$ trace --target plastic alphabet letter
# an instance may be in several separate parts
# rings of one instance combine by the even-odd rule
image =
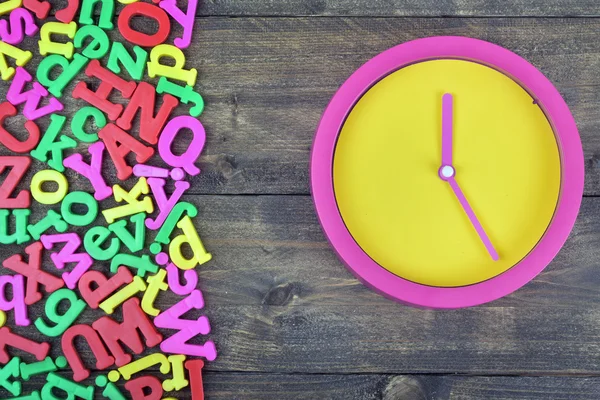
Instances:
[[[5,81],[11,79],[15,73],[15,69],[9,66],[6,60],[5,56],[15,59],[16,65],[22,67],[26,65],[33,56],[31,52],[22,50],[7,43],[0,41],[0,78]]]
[[[157,6],[147,3],[136,2],[128,5],[123,8],[118,18],[118,28],[122,36],[128,41],[136,45],[147,47],[153,47],[159,45],[164,42],[167,38],[171,29],[170,20],[166,12]],[[132,29],[130,25],[130,20],[136,16],[144,16],[154,20],[158,26],[157,32],[151,35]]]
[[[188,372],[191,382],[191,400],[204,400],[204,395],[202,374],[202,370],[204,366],[204,362],[199,359],[185,361],[184,365]]]
[[[107,123],[107,119],[101,111],[94,107],[88,106],[79,109],[75,114],[71,123],[71,129],[74,135],[80,140],[87,143],[93,143],[99,140],[97,133],[91,133],[85,132],[84,128],[88,120],[92,117],[94,121],[95,126],[100,129],[104,127]]]
[[[158,140],[158,136],[174,108],[179,104],[178,100],[174,97],[167,94],[162,97],[162,105],[154,117],[154,111],[156,107],[156,92],[153,86],[145,82],[140,82],[123,113],[116,122],[119,127],[128,131],[132,128],[132,123],[136,115],[138,110],[140,110],[140,121],[139,134],[140,138],[151,144],[156,144]]]
[[[87,38],[91,38],[91,40],[81,52],[86,57],[93,59],[98,59],[103,57],[107,54],[110,47],[110,42],[108,37],[104,30],[97,26],[93,25],[86,25],[78,29],[74,39],[74,46],[78,49],[82,47]]]
[[[153,212],[154,208],[151,198],[148,196],[143,196],[139,201],[138,199],[142,194],[147,195],[149,192],[149,188],[146,179],[142,177],[128,193],[118,185],[113,185],[113,195],[115,200],[119,203],[125,201],[127,204],[102,211],[102,213],[108,224],[112,224],[117,219],[142,212],[149,213]]]
[[[164,311],[154,319],[155,326],[159,328],[177,329],[180,331],[166,339],[161,343],[160,347],[163,352],[204,357],[210,361],[214,360],[217,354],[215,345],[212,341],[208,341],[203,345],[190,344],[186,343],[190,339],[199,334],[205,335],[210,332],[210,327],[208,319],[203,315],[196,320],[190,320],[179,318],[192,309],[201,309],[204,305],[203,297],[199,290],[194,290],[186,297],[170,308]]]
[[[181,38],[174,38],[174,44],[181,49],[187,48],[191,44],[192,33],[194,25],[198,0],[189,0],[187,3],[187,9],[185,13],[177,7],[177,3],[176,0],[162,0],[158,5],[163,9],[183,27],[183,34]]]
[[[117,177],[121,180],[126,180],[132,175],[132,167],[127,164],[125,157],[130,153],[136,153],[136,162],[142,163],[148,160],[154,153],[154,149],[144,145],[117,126],[111,123],[105,126],[98,134],[105,144],[117,171]]]
[[[20,373],[20,357],[13,357],[8,364],[5,365],[0,371],[0,385],[10,392],[13,396],[17,396],[21,394],[21,382],[17,381],[10,381],[9,379],[10,377],[15,378],[19,377]]]
[[[0,4],[0,15],[3,15],[10,12],[15,9],[21,6],[22,2],[22,0],[8,0]]]
[[[183,234],[176,237],[170,242],[169,249],[169,257],[177,267],[184,270],[188,270],[212,260],[212,255],[206,251],[196,230],[189,216],[187,216],[177,223],[178,227],[183,230]],[[188,243],[191,248],[193,253],[193,257],[188,259],[183,255],[181,247],[184,243]]]
[[[4,128],[4,120],[8,117],[17,115],[17,109],[9,102],[7,101],[0,104],[0,143],[10,150],[17,153],[22,153],[27,152],[34,148],[38,144],[40,136],[40,132],[37,124],[32,120],[25,122],[24,126],[29,135],[24,141],[20,141]]]
[[[168,374],[171,370],[171,365],[168,359],[164,354],[158,353],[154,353],[132,362],[126,365],[119,367],[118,370],[125,380],[130,380],[131,376],[137,373],[145,370],[155,365],[160,364],[160,372],[163,374]]]
[[[89,59],[79,54],[74,54],[73,58],[71,62],[61,55],[51,55],[42,59],[36,73],[37,80],[44,86],[48,88],[48,92],[57,97],[62,97],[64,88],[71,82],[83,67],[87,65]],[[57,67],[61,67],[62,71],[56,78],[51,79],[51,71]]]
[[[160,155],[166,163],[173,167],[182,167],[189,175],[196,175],[200,173],[200,169],[198,169],[194,163],[202,151],[206,141],[206,135],[204,127],[198,119],[190,116],[178,116],[169,121],[163,130],[160,137],[158,146]],[[184,153],[178,156],[174,155],[171,149],[174,140],[180,131],[185,128],[191,129],[193,135],[193,139]]]
[[[193,270],[184,270],[184,277],[186,280],[186,285],[181,285],[179,277],[179,269],[173,263],[169,263],[169,264],[166,268],[168,275],[168,285],[170,290],[174,293],[182,296],[187,295],[193,291],[196,287],[198,282],[198,274]]]
[[[94,190],[94,198],[99,201],[110,197],[113,193],[113,189],[106,184],[104,179],[102,176],[102,169],[103,157],[105,146],[101,141],[88,146],[88,151],[92,157],[89,164],[85,163],[81,154],[75,153],[65,159],[63,163],[65,167],[72,169],[87,178],[90,182]]]
[[[45,312],[49,320],[55,324],[54,326],[49,326],[42,317],[38,317],[35,322],[36,328],[43,334],[47,336],[54,337],[61,335],[68,327],[72,325],[75,320],[85,308],[86,304],[83,300],[78,299],[74,291],[67,289],[60,289],[52,294],[47,300],[45,304]],[[59,314],[59,302],[67,301],[69,305],[65,313]]]
[[[33,355],[38,361],[42,361],[47,356],[51,346],[47,342],[42,343],[38,343],[18,335],[11,332],[10,328],[6,327],[0,328],[0,363],[5,364],[9,362],[9,356],[6,350],[7,346],[13,347]]]
[[[111,264],[110,269],[112,273],[116,272],[119,266],[125,266],[137,269],[137,276],[144,278],[147,272],[156,273],[158,270],[158,266],[151,261],[149,255],[143,255],[139,257],[127,254],[118,254],[111,260]]]
[[[146,285],[142,278],[135,276],[132,281],[132,282],[127,285],[107,299],[102,302],[99,306],[104,312],[108,314],[112,314],[116,308],[127,300],[134,296],[138,293],[146,290]],[[139,303],[139,299],[135,298],[137,299]]]
[[[68,226],[63,220],[61,216],[53,210],[48,210],[46,216],[35,224],[27,227],[29,233],[35,240],[39,240],[42,234],[52,227],[54,227],[56,231],[61,233],[66,231]]]
[[[74,21],[67,24],[58,22],[47,22],[40,28],[40,41],[38,41],[39,50],[41,55],[45,56],[49,54],[59,54],[68,59],[73,58],[74,48],[73,43],[69,42],[66,43],[54,42],[50,39],[52,34],[58,34],[67,36],[70,40],[74,39],[77,29],[77,25]]]
[[[12,211],[5,209],[0,209],[0,244],[6,245],[15,243],[20,244],[27,242],[31,239],[27,232],[28,219],[31,212],[29,209],[16,209]],[[12,234],[8,234],[9,225],[9,217],[10,215],[14,216],[14,231]]]
[[[69,224],[75,226],[86,226],[90,224],[95,220],[98,213],[98,203],[91,194],[79,191],[75,191],[69,193],[64,199],[61,204],[61,213],[65,221]],[[77,214],[73,213],[72,208],[73,204],[81,204],[86,206],[87,210],[85,214]]]
[[[38,289],[38,284],[43,285],[47,293],[51,293],[59,289],[64,286],[64,281],[42,270],[41,269],[41,258],[43,247],[42,242],[35,242],[26,247],[25,251],[29,258],[27,264],[19,253],[8,258],[2,263],[3,267],[11,270],[26,277],[27,279],[25,299],[25,304],[31,305],[42,299],[42,296]]]
[[[0,185],[0,207],[5,209],[28,208],[30,204],[30,193],[26,190],[22,190],[14,197],[10,197],[19,183],[21,182],[29,168],[32,160],[28,157],[24,156],[2,156],[0,159],[0,175],[4,171],[6,167],[12,167],[5,179]]]
[[[131,283],[133,279],[132,275],[126,267],[120,267],[117,273],[109,279],[106,279],[103,274],[98,271],[89,271],[83,275],[79,282],[78,287],[81,295],[91,308],[96,309],[98,308],[101,302],[123,285]],[[91,287],[92,282],[98,287],[92,291]]]
[[[46,19],[50,11],[51,7],[50,3],[48,1],[32,0],[22,0],[23,6],[35,14],[37,18],[42,20]],[[61,21],[64,22],[66,21]]]
[[[145,50],[138,46],[133,46],[133,51],[136,57],[135,61],[126,49],[120,42],[113,42],[109,57],[107,64],[108,69],[109,69],[116,74],[121,73],[121,68],[119,65],[119,61],[132,78],[138,81],[142,79],[143,74],[148,56],[148,54]]]
[[[169,93],[180,99],[184,104],[193,103],[193,107],[190,108],[189,113],[191,116],[196,117],[200,116],[204,108],[204,101],[201,95],[193,90],[193,89],[190,85],[181,86],[169,81],[166,77],[161,77],[156,88],[157,93]]]
[[[168,357],[168,360],[171,364],[172,374],[173,372],[173,378],[171,379],[164,380],[162,385],[164,390],[168,392],[173,391],[178,391],[185,387],[189,386],[189,381],[185,379],[184,366],[184,362],[186,358],[184,355],[172,355]]]
[[[96,358],[96,369],[102,370],[107,368],[114,364],[114,358],[110,356],[96,331],[89,326],[80,324],[70,327],[62,336],[61,341],[62,351],[74,373],[73,378],[77,383],[89,377],[90,370],[86,369],[74,345],[74,341],[76,337],[81,336],[85,339]]]
[[[157,243],[168,244],[170,241],[170,237],[177,224],[185,213],[192,218],[196,216],[198,212],[196,208],[193,204],[186,202],[180,202],[174,206],[170,213],[165,222],[159,231],[155,239]]]
[[[97,3],[101,3],[99,20],[97,26],[103,29],[112,30],[113,26],[112,20],[114,12],[114,0],[83,0],[83,1],[80,13],[79,23],[86,25],[93,25],[94,23],[92,16]]]
[[[67,263],[77,263],[71,272],[66,272],[61,275],[68,288],[73,289],[77,286],[77,282],[81,277],[92,265],[92,260],[89,254],[83,252],[79,253],[74,253],[81,246],[81,241],[79,237],[75,232],[52,235],[41,235],[41,241],[46,249],[51,250],[56,243],[66,243],[59,252],[53,252],[50,256],[57,269],[63,269]]]
[[[67,0],[67,6],[60,10],[56,11],[55,16],[58,20],[64,23],[70,23],[74,18],[77,11],[79,7],[80,0]]]
[[[23,8],[17,8],[12,11],[9,18],[9,21],[5,20],[0,20],[0,39],[5,42],[12,45],[18,45],[23,41],[24,35],[33,36],[39,29],[35,23],[34,19],[30,12]]]
[[[48,96],[48,92],[43,86],[36,82],[33,83],[33,88],[24,92],[25,85],[33,80],[32,76],[22,67],[17,67],[15,75],[6,95],[6,99],[15,106],[24,103],[23,113],[28,120],[34,120],[49,114],[63,109],[63,105],[55,98],[50,98],[47,105],[40,107],[40,103],[44,97]]]
[[[48,205],[56,204],[62,201],[66,195],[68,190],[68,182],[64,175],[57,171],[53,170],[43,170],[36,173],[31,180],[31,193],[33,197],[38,203]],[[46,182],[55,182],[58,188],[53,192],[49,192],[43,191],[42,186]]]
[[[184,70],[185,60],[185,54],[178,48],[171,45],[162,44],[153,48],[150,54],[150,60],[148,63],[148,75],[152,78],[159,76],[163,76],[169,78],[186,82],[190,86],[194,87],[197,77],[197,71],[194,67],[188,70]],[[171,58],[174,62],[174,66],[164,65],[159,61],[164,57]]]
[[[163,390],[159,379],[153,376],[143,376],[129,381],[125,384],[125,388],[129,391],[132,399],[135,400],[160,400],[163,394]],[[144,394],[149,390],[150,394]]]
[[[93,400],[94,396],[94,386],[85,386],[77,384],[51,371],[46,377],[47,383],[41,388],[41,395],[43,400],[58,400],[62,399],[69,400],[73,400],[77,397],[87,400]],[[58,388],[67,396],[56,397],[53,392],[55,392]]]
[[[66,367],[67,363],[65,358],[61,356],[62,357],[57,357],[56,364],[51,357],[47,357],[42,361],[27,364],[23,363],[20,364],[20,376],[24,381],[29,381],[31,377],[42,374],[46,374],[50,372],[56,371],[58,368],[62,368]]]
[[[148,287],[144,293],[141,304],[144,312],[149,315],[156,316],[161,312],[154,307],[154,301],[158,295],[159,291],[165,291],[168,289],[168,285],[164,281],[167,273],[164,269],[160,269],[155,275],[151,276],[147,279],[148,283]]]
[[[129,221],[135,225],[135,235],[132,235],[126,227],[128,221],[122,220],[114,223],[108,226],[108,229],[116,235],[119,239],[132,253],[136,253],[144,248],[144,242],[146,229],[144,222],[146,213],[139,213],[131,216]]]
[[[123,110],[122,104],[113,104],[108,99],[114,89],[121,93],[121,96],[126,99],[130,98],[135,90],[136,86],[135,82],[130,81],[126,81],[101,66],[98,60],[91,60],[86,68],[85,73],[88,77],[97,77],[101,82],[96,91],[91,91],[85,82],[79,82],[75,87],[72,93],[73,97],[77,99],[82,99],[106,113],[111,121],[116,120]]]
[[[165,179],[157,178],[148,178],[148,183],[155,198],[156,203],[160,211],[158,215],[155,219],[147,218],[145,223],[149,229],[156,230],[160,228],[164,223],[173,208],[177,203],[186,190],[190,187],[190,183],[183,181],[179,181],[175,182],[175,190],[169,199],[167,197],[164,188],[166,182]]]
[[[77,142],[71,138],[65,135],[60,135],[59,141],[56,141],[61,131],[66,120],[66,117],[57,114],[53,114],[49,117],[51,121],[38,146],[31,152],[31,156],[43,162],[47,162],[49,166],[60,172],[64,172],[63,157],[63,151],[69,148],[74,148],[77,146]],[[48,160],[48,152],[51,156],[52,159]]]
[[[21,275],[16,275],[14,276],[0,276],[0,310],[5,311],[14,310],[14,316],[16,325],[23,326],[27,326],[32,324],[27,315],[27,307],[25,301],[25,290],[24,277]],[[12,298],[9,302],[6,298],[6,285],[10,285],[12,289]]]
[[[122,308],[123,316],[123,322],[119,324],[109,317],[105,316],[95,321],[92,325],[99,333],[114,357],[118,368],[131,362],[131,355],[124,352],[119,342],[123,343],[136,354],[140,354],[144,349],[138,330],[142,334],[145,339],[146,346],[152,347],[158,344],[162,341],[162,335],[158,332],[140,307],[138,298],[131,298],[124,303]]]
[[[121,392],[118,386],[113,383],[108,381],[108,379],[104,376],[101,375],[97,377],[95,381],[96,385],[100,387],[104,387],[102,395],[110,400],[128,400]]]
[[[90,256],[96,260],[105,261],[114,257],[118,252],[120,247],[120,243],[119,239],[115,237],[111,238],[109,246],[105,249],[101,247],[113,233],[103,226],[94,226],[87,231],[84,237],[84,247]]]

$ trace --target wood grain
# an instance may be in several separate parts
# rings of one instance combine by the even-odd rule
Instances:
[[[314,215],[310,198],[306,196],[189,196],[184,199],[197,205],[200,214],[196,219],[198,230],[215,259],[199,269],[200,283],[207,304],[205,314],[210,318],[213,330],[209,336],[196,338],[198,344],[209,338],[217,343],[221,356],[206,367],[211,371],[244,371],[270,373],[294,372],[327,374],[394,373],[543,374],[582,374],[597,375],[600,358],[597,339],[600,334],[600,311],[595,307],[600,301],[597,245],[600,222],[600,198],[584,198],[582,212],[571,237],[557,258],[540,276],[514,294],[485,306],[453,311],[423,310],[395,303],[364,287],[343,267],[326,242]],[[157,308],[164,309],[178,301],[178,297],[168,293],[158,295]],[[102,314],[88,309],[77,321],[89,324]],[[1,259],[19,251],[18,246],[4,246],[0,249]],[[37,303],[31,310],[31,315],[41,315],[43,306]],[[44,262],[45,269],[52,271],[51,262]],[[94,268],[106,270],[106,266],[99,262]]]
[[[305,15],[316,16],[367,16],[390,17],[428,17],[451,16],[510,16],[514,17],[533,16],[539,17],[556,16],[598,16],[600,12],[600,6],[594,0],[578,0],[574,1],[554,0],[535,0],[531,1],[519,0],[510,0],[501,2],[478,0],[379,0],[372,1],[364,0],[311,0],[302,2],[290,0],[277,1],[257,0],[238,0],[228,1],[206,0],[200,11],[200,15],[273,16]]]
[[[195,344],[213,338],[221,356],[207,366],[205,385],[208,399],[489,399],[597,399],[599,390],[600,282],[599,268],[600,198],[586,197],[573,233],[558,257],[539,277],[510,296],[481,307],[452,311],[421,310],[392,302],[363,286],[346,270],[330,248],[316,219],[309,193],[308,165],[313,133],[330,98],[349,75],[371,57],[388,48],[411,39],[435,35],[465,35],[488,40],[511,49],[532,62],[555,83],[572,110],[580,129],[586,160],[586,196],[600,196],[600,142],[598,138],[600,101],[599,18],[386,18],[394,16],[600,16],[600,5],[591,0],[549,0],[494,2],[475,0],[435,1],[398,0],[366,2],[362,0],[261,1],[208,1],[202,4],[192,47],[186,50],[188,65],[199,68],[198,88],[208,104],[201,118],[210,137],[200,163],[203,173],[191,179],[193,185],[185,198],[200,209],[195,223],[214,260],[199,269],[200,283],[208,307],[190,317],[207,314],[214,329],[209,336],[194,338]],[[67,172],[71,190],[92,190],[87,180]],[[157,306],[163,310],[180,299],[172,294],[159,294]],[[102,314],[87,309],[76,322],[89,324]],[[22,246],[0,246],[0,260],[22,250]],[[21,133],[23,120],[19,117],[6,121],[10,131]],[[84,105],[65,95],[65,106],[70,111]],[[29,309],[32,319],[43,314],[42,301]],[[14,330],[41,341],[34,327]],[[25,391],[42,385],[41,377],[25,383]],[[46,165],[36,162],[24,182]],[[113,168],[104,169],[108,182],[115,183]],[[76,344],[85,359],[93,358],[84,345]],[[41,207],[35,207],[31,221],[41,219]],[[54,341],[52,356],[60,355],[60,346]],[[29,39],[24,45],[35,52],[35,41]],[[46,252],[44,269],[53,271]],[[0,84],[0,98],[6,93],[7,83]],[[175,145],[179,151],[186,147],[185,139]],[[121,40],[116,30],[110,33],[112,40]],[[32,73],[38,65],[34,61],[26,68]],[[94,268],[106,271],[107,265],[97,264]],[[75,150],[86,154],[86,144]],[[108,199],[103,208],[115,203]],[[541,375],[536,377],[505,375]]]
[[[600,85],[599,60],[600,46],[596,32],[600,31],[600,19],[472,19],[289,18],[202,18],[197,20],[197,38],[186,52],[189,66],[195,66],[200,71],[197,87],[205,98],[207,106],[201,119],[208,132],[208,142],[199,164],[203,173],[191,179],[190,193],[217,194],[309,194],[308,165],[313,136],[323,111],[338,87],[362,64],[385,49],[415,38],[436,35],[466,35],[494,42],[516,52],[530,61],[554,82],[573,112],[581,134],[586,160],[586,195],[600,195],[600,138],[597,133],[600,128],[600,94],[596,88]],[[87,180],[69,172],[67,176],[74,190],[92,190]],[[63,96],[66,108],[71,110],[83,106],[84,102]],[[22,130],[23,119],[15,118],[6,122],[11,131]],[[187,142],[183,139],[175,142],[179,151],[184,149]],[[0,86],[0,96],[4,96],[7,86],[6,82]],[[117,31],[111,31],[112,39],[121,40]],[[26,68],[33,73],[37,64],[33,62]],[[108,167],[105,176],[114,176],[113,168]],[[86,153],[86,146],[82,145],[76,151]],[[185,112],[187,106],[180,106],[178,113]],[[27,45],[35,49],[33,41]],[[35,169],[45,168],[40,164]]]
[[[582,399],[596,400],[600,385],[600,378],[530,377],[494,377],[454,376],[362,374],[345,375],[323,374],[308,375],[304,374],[255,374],[222,372],[218,373],[208,372],[204,374],[206,398],[220,400],[254,399],[259,400],[302,400],[311,399],[346,400],[354,399],[367,400],[470,400],[492,399],[513,400],[545,400],[551,398],[555,400]],[[45,382],[42,376],[35,376],[23,384],[23,395],[42,387]],[[186,398],[183,391],[166,394],[181,399]],[[5,390],[0,387],[0,397],[9,398]],[[124,394],[128,394],[121,380],[118,385]],[[101,390],[96,387],[96,398],[103,398],[100,394]],[[63,372],[58,374],[68,377]]]
[[[216,16],[276,16],[315,16],[338,17],[342,16],[397,17],[443,17],[447,16],[460,17],[549,17],[582,16],[595,17],[600,15],[600,7],[595,0],[508,0],[500,2],[481,0],[310,0],[303,1],[285,0],[274,1],[266,0],[201,0],[196,15],[205,17]],[[53,0],[53,12],[66,6],[66,0]],[[184,0],[177,3],[184,11],[188,1]],[[120,13],[121,6],[117,4],[116,13]]]

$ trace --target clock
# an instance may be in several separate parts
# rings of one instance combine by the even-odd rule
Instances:
[[[464,37],[431,37],[405,43],[384,52],[367,62],[344,83],[328,105],[316,132],[311,157],[311,189],[319,220],[329,241],[343,262],[360,280],[387,296],[405,303],[432,308],[456,308],[478,305],[507,295],[530,281],[548,265],[564,244],[575,222],[582,199],[584,180],[583,151],[574,118],[558,91],[540,71],[515,53],[491,43]]]

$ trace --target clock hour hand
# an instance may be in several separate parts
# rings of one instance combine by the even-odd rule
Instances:
[[[460,188],[454,177],[454,170],[452,170],[452,174],[448,177],[441,178],[449,183],[456,196],[476,231],[491,257],[494,261],[498,261],[499,257],[498,254],[481,224],[475,214],[464,194]]]

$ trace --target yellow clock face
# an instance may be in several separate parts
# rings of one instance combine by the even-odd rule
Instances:
[[[407,280],[429,286],[454,287],[470,285],[495,277],[518,263],[536,246],[552,220],[560,192],[561,173],[560,154],[552,127],[541,109],[521,86],[499,71],[474,62],[447,59],[421,62],[401,69],[387,76],[368,90],[351,110],[340,132],[334,154],[333,181],[337,205],[346,227],[362,250],[382,267]],[[453,160],[455,179],[498,254],[498,260],[493,260],[449,183],[441,179],[438,172],[442,164],[442,96],[452,94]]]

